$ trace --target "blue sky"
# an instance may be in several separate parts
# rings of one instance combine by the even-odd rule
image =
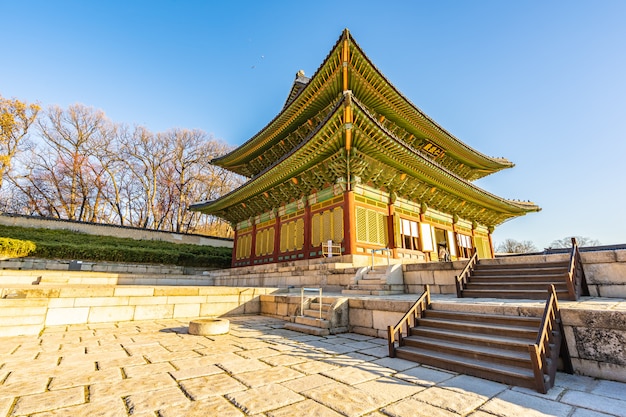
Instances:
[[[598,240],[603,244],[626,243],[626,173],[626,1],[592,1],[381,1],[311,2],[277,1],[29,1],[0,0],[3,39],[0,57],[0,95],[48,105],[82,103],[103,110],[113,121],[144,125],[154,131],[177,127],[202,129],[232,146],[245,142],[280,111],[298,69],[312,76],[346,26],[371,60],[407,98],[459,139],[487,155],[508,157],[517,166],[478,181],[478,185],[501,197],[535,201],[544,211],[514,219],[495,229],[496,244],[507,238],[533,241],[538,248],[547,247],[554,240],[577,234]]]

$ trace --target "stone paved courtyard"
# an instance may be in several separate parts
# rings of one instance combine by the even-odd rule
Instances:
[[[477,417],[500,416],[561,416],[581,417],[626,416],[626,384],[561,373],[557,375],[557,385],[544,396],[533,391],[431,368],[407,361],[387,357],[386,340],[351,333],[326,337],[310,336],[283,329],[283,321],[261,316],[231,317],[231,332],[226,335],[206,337],[187,335],[187,321],[173,320],[141,321],[110,324],[50,327],[39,336],[0,337],[0,416],[163,416],[259,416],[275,417],[298,416],[403,416],[468,416]]]

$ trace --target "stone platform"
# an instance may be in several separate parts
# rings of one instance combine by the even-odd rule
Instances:
[[[206,337],[187,335],[187,322],[178,319],[54,326],[46,328],[41,335],[0,338],[0,416],[60,417],[123,416],[156,417],[214,416],[227,417],[236,416],[277,417],[298,416],[405,417],[436,416],[442,417],[537,416],[584,417],[626,416],[626,384],[558,373],[555,386],[544,396],[533,391],[435,369],[400,359],[387,358],[386,340],[352,333],[324,337],[305,335],[283,329],[284,321],[266,317],[231,317],[231,331],[228,335]]]

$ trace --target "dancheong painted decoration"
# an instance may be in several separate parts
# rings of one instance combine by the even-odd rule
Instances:
[[[213,161],[217,165],[249,178],[245,184],[216,200],[197,203],[191,209],[226,219],[236,229],[232,266],[242,266],[321,257],[333,253],[337,255],[370,255],[373,251],[378,256],[429,261],[466,258],[475,249],[481,258],[493,257],[491,234],[496,226],[510,218],[541,210],[535,203],[509,200],[494,195],[473,185],[473,181],[514,165],[506,159],[489,157],[469,147],[432,120],[398,91],[371,62],[346,29],[315,74],[309,78],[299,71],[283,108],[263,129],[235,150]]]

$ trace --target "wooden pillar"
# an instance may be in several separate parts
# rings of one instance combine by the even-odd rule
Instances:
[[[491,258],[495,258],[495,254],[493,242],[492,235],[491,231],[490,233],[489,231],[488,235],[490,251],[490,256]]]
[[[274,256],[275,262],[278,262],[278,258],[280,255],[280,240],[281,232],[280,234],[281,225],[281,221],[280,216],[276,215],[275,231],[274,246]]]
[[[304,259],[309,259],[311,250],[311,208],[309,203],[307,199],[305,207],[304,220],[304,242],[303,246],[304,254]]]
[[[397,252],[396,248],[397,248],[400,242],[396,242],[395,235],[396,235],[395,230],[395,224],[394,219],[395,209],[393,204],[388,204],[387,228],[388,230],[388,246],[391,251],[392,258],[397,258]]]
[[[231,261],[231,268],[234,267],[235,267],[236,257],[238,242],[238,231],[236,230],[234,230],[235,233],[233,243],[233,251]]]
[[[250,253],[250,262],[252,266],[254,264],[254,260],[256,257],[256,239],[257,227],[256,223],[253,223],[252,230],[251,248]]]
[[[356,222],[354,198],[354,191],[344,191],[344,231],[345,255],[352,254],[356,254]]]

